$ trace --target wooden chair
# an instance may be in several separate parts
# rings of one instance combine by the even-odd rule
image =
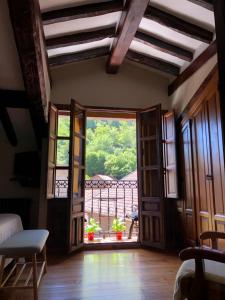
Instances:
[[[201,240],[205,240],[210,239],[211,241],[212,248],[200,247],[193,247],[182,250],[179,255],[183,263],[178,271],[175,285],[174,300],[188,299],[190,300],[213,299],[213,300],[220,299],[225,299],[225,252],[218,250],[218,239],[225,239],[225,232],[220,232],[208,231],[203,233],[199,236]]]

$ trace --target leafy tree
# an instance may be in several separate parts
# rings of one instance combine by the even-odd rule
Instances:
[[[86,178],[88,179],[97,174],[103,174],[114,177],[119,179],[128,174],[136,169],[136,126],[135,121],[131,120],[127,121],[123,120],[99,120],[87,119],[86,144]],[[57,145],[57,165],[68,165],[69,161],[68,150],[69,152],[69,141],[65,140],[58,140]],[[62,137],[68,137],[70,133],[70,120],[69,116],[59,116],[58,125],[58,135]]]
[[[113,154],[108,155],[105,164],[106,174],[110,174],[110,175],[119,179],[130,173],[136,169],[136,155],[134,150],[132,149],[129,149],[125,150],[118,150]]]
[[[107,153],[106,153],[102,151],[90,152],[88,151],[86,154],[86,172],[89,177],[91,177],[97,174],[105,174],[105,164]]]

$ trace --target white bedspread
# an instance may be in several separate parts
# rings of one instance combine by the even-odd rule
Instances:
[[[23,230],[23,228],[20,216],[19,216],[15,214],[0,214],[0,243],[1,243],[16,233],[22,230]]]
[[[20,216],[19,216],[15,214],[0,214],[0,243],[1,243],[16,233],[22,230],[23,230],[22,222]],[[6,267],[11,260],[11,259],[7,259],[5,265]],[[0,255],[0,259],[1,261],[1,257]]]

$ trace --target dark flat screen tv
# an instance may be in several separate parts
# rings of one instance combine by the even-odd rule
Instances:
[[[36,151],[30,151],[26,152],[16,153],[14,159],[14,165],[13,172],[14,176],[13,180],[15,180],[19,182],[22,186],[37,187],[40,185],[40,179],[41,163],[39,153]]]

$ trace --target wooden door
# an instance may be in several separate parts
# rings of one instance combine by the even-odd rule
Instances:
[[[85,144],[86,122],[86,112],[84,108],[73,99],[71,102],[71,113],[70,126],[71,130],[70,137],[70,160],[69,167],[70,165],[69,176],[68,201],[68,222],[68,249],[70,252],[78,249],[83,246],[84,238],[84,203],[85,181]]]
[[[178,194],[177,171],[177,160],[176,145],[175,122],[175,116],[173,110],[172,112],[168,112],[163,114],[163,149],[164,175],[164,179],[165,197],[168,198],[178,198]]]
[[[162,118],[161,111],[161,106],[157,106],[141,112],[137,113],[137,128],[138,156],[138,177],[139,199],[140,236],[141,243],[145,246],[151,246],[161,248],[165,248],[164,211],[163,163],[162,160],[162,126],[161,122]]]
[[[225,232],[225,184],[224,161],[224,156],[222,139],[220,110],[219,99],[219,94],[215,89],[214,92],[208,97],[207,106],[208,125],[209,131],[210,145],[211,169],[211,173],[207,175],[209,175],[208,180],[211,181],[213,192],[213,196],[211,200],[212,204],[211,205],[212,209],[211,213],[212,221],[212,228],[217,231]],[[225,248],[225,243],[221,240],[218,247]]]
[[[57,130],[58,112],[56,107],[52,104],[50,104],[49,111],[49,135],[48,156],[48,164],[47,185],[47,190],[46,194],[47,199],[54,198],[55,194],[55,178],[56,158],[56,152],[57,134]]]
[[[182,188],[183,212],[182,211],[183,226],[185,237],[186,244],[192,246],[196,244],[196,219],[195,212],[196,214],[195,204],[194,181],[193,157],[192,146],[192,137],[191,124],[191,120],[186,120],[182,125],[181,146],[182,144],[182,174],[184,181]]]
[[[198,233],[198,237],[203,231],[213,230],[213,225],[211,215],[212,208],[213,188],[211,174],[212,174],[211,163],[210,143],[208,122],[207,107],[205,101],[199,108],[195,115],[193,119],[193,124],[192,131],[194,152],[195,178],[195,186],[196,208],[197,227]],[[210,241],[206,241],[204,245],[209,245],[208,242]]]

